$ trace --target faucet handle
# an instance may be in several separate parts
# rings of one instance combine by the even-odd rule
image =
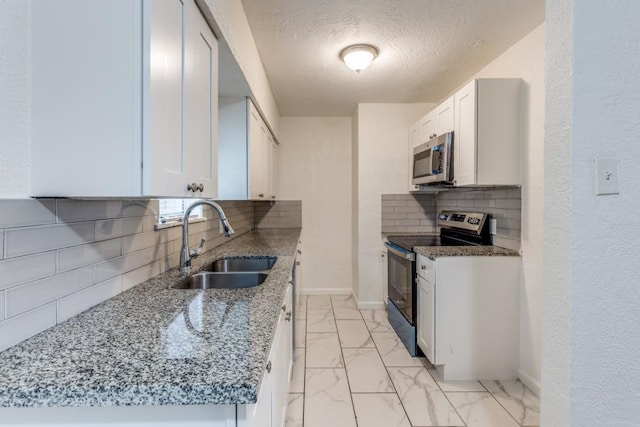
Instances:
[[[194,258],[198,256],[203,253],[204,249],[204,246],[206,239],[203,237],[202,236],[199,247],[195,249],[191,249],[190,252],[190,257]]]

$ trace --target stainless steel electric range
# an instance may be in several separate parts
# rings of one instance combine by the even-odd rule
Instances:
[[[389,236],[386,243],[388,254],[388,320],[412,356],[420,356],[421,352],[416,343],[417,298],[416,285],[416,256],[412,248],[420,246],[449,246],[492,245],[492,237],[489,231],[489,215],[484,213],[443,211],[437,217],[437,224],[440,229],[440,236]]]

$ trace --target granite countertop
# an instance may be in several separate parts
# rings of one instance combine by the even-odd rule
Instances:
[[[216,259],[232,256],[274,255],[278,257],[265,282],[257,287],[244,289],[178,290],[170,287],[185,276],[177,269],[173,269],[137,286],[19,344],[0,353],[0,407],[94,406],[217,404],[240,404],[255,403],[294,259],[294,254],[301,229],[267,229],[246,233],[202,255],[193,262],[192,269],[194,273]]]
[[[519,256],[519,253],[516,251],[496,246],[417,246],[412,249],[417,253],[432,259],[439,257],[452,256]]]

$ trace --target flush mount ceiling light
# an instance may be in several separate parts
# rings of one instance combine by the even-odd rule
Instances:
[[[378,54],[378,50],[373,46],[365,44],[359,44],[346,47],[340,52],[340,57],[348,67],[358,73],[368,67]]]

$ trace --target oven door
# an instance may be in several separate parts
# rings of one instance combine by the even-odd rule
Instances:
[[[415,267],[415,253],[399,248],[394,245],[387,243],[388,255],[388,296],[390,300],[402,314],[411,325],[415,325],[415,287],[414,283]]]

